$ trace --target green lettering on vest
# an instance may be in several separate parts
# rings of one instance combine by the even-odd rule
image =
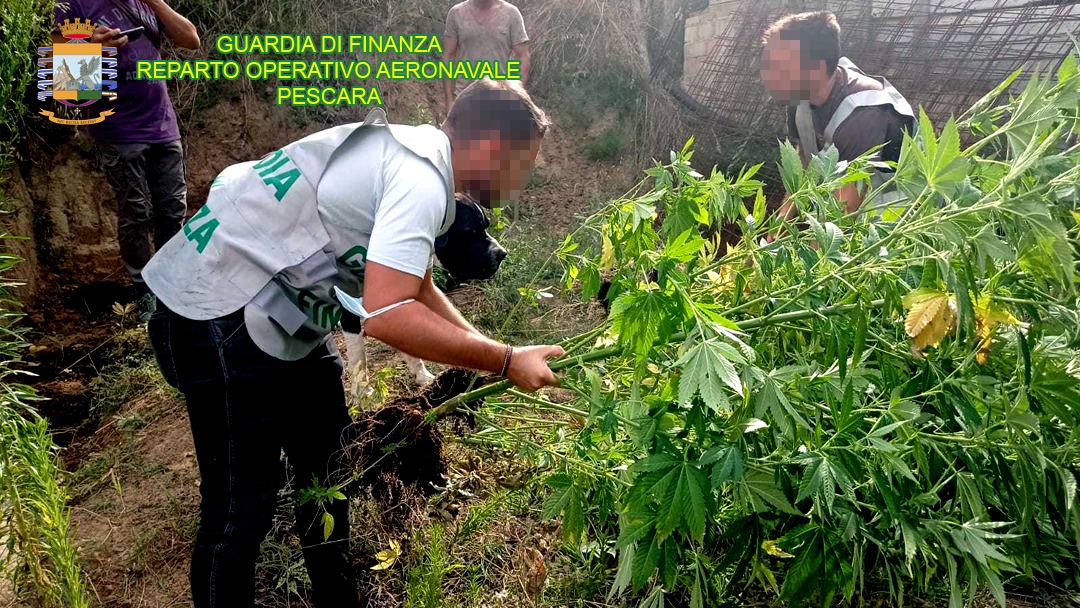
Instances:
[[[276,162],[275,162],[261,170],[259,172],[260,177],[265,177],[278,169],[283,165],[291,159],[283,153],[282,153]]]
[[[300,171],[294,167],[292,169],[276,175],[272,175],[264,179],[264,183],[271,186],[275,189],[275,196],[276,200],[281,201],[291,187],[301,175]]]
[[[315,321],[322,327],[328,329],[335,327],[340,321],[342,314],[342,309],[336,305],[320,301],[318,308],[318,319]]]
[[[327,329],[331,329],[339,323],[342,315],[342,310],[337,304],[328,302],[321,299],[309,290],[303,289],[298,292],[297,297],[297,303],[300,310],[306,314],[316,324]]]
[[[217,219],[212,219],[197,228],[188,235],[188,239],[197,243],[197,252],[201,254],[208,244],[214,232],[220,223]]]
[[[197,243],[197,252],[202,254],[209,242],[214,232],[221,223],[216,219],[210,219],[198,226],[193,226],[197,223],[202,221],[209,215],[211,211],[208,205],[204,205],[199,210],[183,227],[183,231],[188,240]]]
[[[313,303],[317,303],[319,300],[312,292],[306,289],[304,289],[299,291],[297,298],[298,308],[310,316],[310,310]]]
[[[360,279],[363,279],[365,266],[367,249],[360,244],[351,248],[344,254],[337,259],[337,262],[344,266],[355,276]]]

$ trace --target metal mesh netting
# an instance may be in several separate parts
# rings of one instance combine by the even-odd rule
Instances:
[[[688,82],[687,93],[717,114],[713,129],[722,133],[721,146],[729,150],[764,147],[775,148],[776,137],[785,135],[785,109],[772,102],[761,84],[758,71],[761,32],[783,14],[813,10],[829,10],[836,14],[842,29],[842,52],[867,73],[884,75],[916,106],[922,106],[936,125],[961,112],[1019,68],[1042,71],[1055,70],[1073,47],[1072,37],[1080,33],[1080,2],[1055,0],[826,0],[799,2],[769,0],[712,1],[728,11],[727,21],[699,72]]]

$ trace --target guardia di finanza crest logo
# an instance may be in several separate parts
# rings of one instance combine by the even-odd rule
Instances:
[[[62,35],[69,42],[38,48],[38,100],[45,103],[50,96],[58,105],[55,112],[43,108],[40,113],[56,123],[71,125],[82,125],[99,123],[112,114],[111,109],[96,113],[88,107],[104,99],[115,100],[117,84],[117,48],[89,42],[96,26],[88,19],[84,20],[76,18],[73,23],[69,18],[59,28]]]

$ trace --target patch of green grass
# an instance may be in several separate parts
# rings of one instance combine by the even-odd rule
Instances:
[[[156,568],[165,565],[161,549],[167,541],[164,527],[153,526],[139,531],[135,544],[127,556],[128,569],[132,572],[138,574],[145,574],[153,572]]]
[[[164,473],[167,469],[163,464],[147,459],[139,450],[136,440],[136,433],[152,421],[155,414],[133,411],[116,417],[110,422],[120,433],[122,438],[103,450],[85,459],[76,470],[70,473],[67,480],[72,498],[76,500],[85,499],[107,485],[113,485],[122,501],[121,481],[132,476],[150,477]]]
[[[556,261],[544,265],[550,255],[561,243],[561,239],[527,226],[520,225],[500,236],[500,241],[509,253],[494,278],[479,284],[479,297],[470,296],[466,302],[464,296],[456,298],[459,306],[476,326],[487,335],[522,341],[542,339],[557,334],[557,328],[546,328],[535,321],[555,300],[539,294],[557,294],[561,272]],[[523,288],[530,295],[522,295]]]
[[[483,530],[507,507],[517,503],[526,493],[521,489],[499,493],[477,504],[470,505],[466,516],[457,529],[454,536],[455,543],[467,541],[475,534]]]
[[[199,518],[198,512],[185,505],[176,494],[169,492],[166,495],[166,502],[164,508],[164,519],[170,523],[170,529],[175,533],[178,540],[189,545],[195,541],[198,528]]]
[[[123,498],[120,482],[127,474],[149,472],[146,460],[137,450],[133,436],[127,435],[124,440],[85,460],[68,478],[69,492],[72,500],[77,502],[90,496],[105,486],[112,485]]]
[[[295,503],[294,496],[290,484],[285,484],[279,492],[277,511],[271,531],[261,545],[259,559],[256,565],[256,597],[262,602],[258,605],[269,607],[308,605],[303,602],[298,603],[297,598],[307,598],[310,587],[310,580],[303,559],[303,555],[299,539],[294,531],[295,520],[293,510]]]
[[[610,573],[616,567],[615,558],[607,552],[613,548],[614,543],[605,543],[598,540],[579,547],[564,547],[549,572],[549,583],[545,591],[545,598],[551,606],[584,607],[596,608],[607,605],[601,601],[609,591],[611,583]]]
[[[126,414],[116,416],[116,425],[118,429],[125,433],[133,433],[145,427],[148,423],[142,412],[138,411],[133,411]]]
[[[432,281],[436,286],[445,291],[452,280],[448,272],[443,268],[435,264],[432,269]]]
[[[593,162],[601,162],[615,160],[623,156],[629,145],[629,139],[624,129],[618,126],[613,126],[605,129],[598,135],[584,144],[582,151],[583,156]]]
[[[443,587],[449,574],[466,566],[454,562],[451,556],[443,528],[437,524],[432,524],[422,539],[418,533],[415,545],[424,547],[419,563],[410,569],[407,576],[405,608],[440,608],[446,605],[443,595]]]
[[[488,593],[485,587],[487,582],[486,570],[481,564],[472,564],[467,567],[465,590],[463,594],[468,601],[468,605],[473,606],[482,605]]]
[[[426,104],[416,103],[410,109],[408,120],[408,124],[412,125],[435,124],[435,116]]]
[[[91,416],[101,418],[117,412],[126,404],[140,397],[150,394],[175,394],[174,390],[165,382],[145,341],[141,344],[129,345],[120,339],[114,351],[123,353],[119,358],[104,366],[99,374],[91,383],[92,393],[90,411]],[[138,425],[138,421],[125,419],[128,424]]]
[[[297,537],[290,535],[283,538],[273,534],[266,538],[260,547],[260,558],[256,568],[260,590],[258,595],[266,600],[273,600],[267,605],[274,606],[296,605],[290,601],[300,595],[305,595],[310,586],[310,581],[303,559],[302,549]]]
[[[641,86],[634,75],[628,70],[613,69],[595,73],[585,73],[568,76],[560,88],[556,103],[569,127],[576,129],[583,129],[593,124],[597,117],[612,111],[620,118],[630,118],[637,109]]]
[[[115,363],[104,368],[101,375],[94,379],[91,384],[93,395],[91,402],[91,415],[99,417],[117,412],[125,404],[139,397],[163,389],[159,384],[164,384],[156,365],[152,359],[137,359]]]

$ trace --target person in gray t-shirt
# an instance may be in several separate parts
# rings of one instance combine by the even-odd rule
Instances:
[[[473,62],[484,61],[504,62],[514,60],[521,62],[520,71],[522,84],[527,84],[530,64],[529,41],[522,16],[517,7],[503,0],[466,0],[453,6],[447,14],[445,32],[442,41],[444,48],[444,59],[448,61],[456,60]],[[445,106],[448,112],[455,98],[470,81],[460,79],[456,81],[444,80]]]

